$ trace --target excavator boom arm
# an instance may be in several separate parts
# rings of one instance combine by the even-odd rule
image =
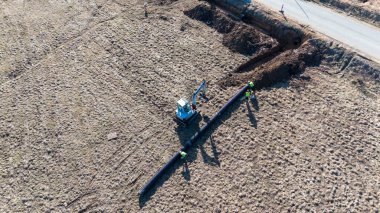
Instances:
[[[192,105],[195,106],[196,106],[196,100],[198,95],[202,90],[204,94],[206,90],[206,82],[204,79],[198,88],[193,95],[192,100]]]

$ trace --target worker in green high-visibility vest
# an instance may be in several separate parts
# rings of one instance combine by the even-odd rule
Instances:
[[[251,96],[252,95],[251,99],[254,100],[255,98],[255,94],[254,83],[251,81],[249,81],[248,84],[249,88],[246,90],[250,92],[249,96],[250,95]]]
[[[251,92],[248,88],[245,93],[245,97],[248,101],[251,95]]]
[[[187,157],[187,153],[183,151],[180,151],[180,153],[181,159],[185,159]]]
[[[250,90],[253,91],[254,89],[254,83],[251,81],[249,81],[248,84]]]

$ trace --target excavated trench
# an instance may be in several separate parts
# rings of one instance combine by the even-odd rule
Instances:
[[[222,43],[231,50],[238,53],[249,56],[253,56],[258,54],[262,51],[266,51],[270,49],[279,45],[279,43],[273,38],[269,36],[257,29],[242,22],[236,17],[230,14],[226,13],[212,5],[206,4],[201,4],[190,10],[184,12],[184,14],[191,18],[202,22],[206,24],[220,33],[224,34]]]
[[[174,2],[179,1],[177,0],[149,0],[148,3],[162,6],[165,5],[169,5],[173,3]]]
[[[242,73],[230,73],[228,77],[221,81],[221,86],[225,87],[232,86],[238,86],[244,83],[248,80],[254,80],[257,90],[265,87],[269,87],[279,82],[285,81],[291,78],[292,75],[298,74],[303,72],[307,66],[317,65],[320,59],[319,54],[319,50],[308,42],[304,42],[299,49],[292,49],[282,52],[275,57],[270,60],[266,61],[265,57],[261,62],[260,60],[256,63],[262,63],[251,71]]]
[[[307,37],[297,31],[287,28],[278,26],[278,22],[271,20],[265,20],[264,24],[256,20],[252,21],[246,17],[242,20],[231,14],[218,8],[214,4],[202,3],[194,8],[184,12],[184,14],[193,19],[203,22],[223,35],[222,43],[232,51],[245,55],[249,58],[246,62],[237,67],[233,72],[228,74],[219,84],[223,87],[238,86],[247,82],[247,80],[254,80],[257,89],[271,86],[279,82],[287,81],[293,75],[303,72],[307,66],[317,65],[320,61],[320,52],[318,48],[307,41]]]

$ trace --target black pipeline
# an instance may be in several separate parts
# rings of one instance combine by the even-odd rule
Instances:
[[[177,152],[175,154],[160,170],[156,172],[156,173],[144,186],[139,192],[140,196],[141,196],[148,192],[165,172],[178,160],[180,159],[180,155],[180,151],[184,151],[186,152],[193,144],[194,142],[200,138],[213,123],[214,122],[219,118],[222,113],[240,97],[241,97],[248,87],[248,85],[246,85],[235,94],[217,113],[213,115],[213,116],[205,126],[204,126],[197,132],[186,142],[184,147],[183,147]]]

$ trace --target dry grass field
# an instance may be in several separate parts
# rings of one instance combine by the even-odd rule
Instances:
[[[238,36],[247,34],[222,32],[213,26],[184,14],[202,3],[195,0],[161,1],[150,1],[148,18],[144,17],[142,1],[132,0],[63,1],[59,0],[34,1],[0,1],[0,175],[0,212],[77,212],[98,211],[113,212],[120,210],[127,212],[248,212],[374,212],[379,210],[380,196],[380,118],[379,83],[367,78],[336,69],[326,64],[301,67],[302,61],[288,62],[302,70],[290,79],[276,79],[257,91],[257,102],[240,101],[233,106],[197,144],[189,153],[189,157],[147,198],[139,199],[138,191],[150,178],[182,145],[200,127],[239,89],[238,83],[269,67],[280,67],[302,49],[292,49],[271,59],[260,67],[241,74],[234,73],[235,69],[265,48],[275,46],[278,42],[254,26],[247,32],[255,32],[250,44],[254,50],[242,53],[237,46],[246,44],[233,43]],[[181,97],[189,98],[203,78],[207,80],[209,101],[199,106],[202,117],[187,128],[180,127],[173,119],[177,100]],[[236,84],[223,85],[226,79],[238,80]],[[107,135],[115,132],[118,138],[108,141]]]

